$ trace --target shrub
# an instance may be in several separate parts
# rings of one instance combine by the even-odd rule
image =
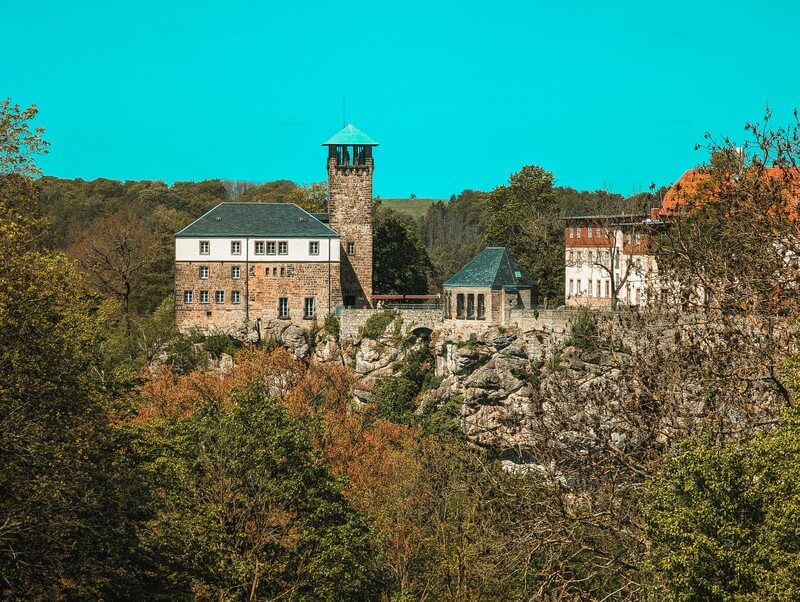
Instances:
[[[235,349],[235,344],[231,337],[223,333],[214,333],[207,336],[203,343],[203,347],[207,352],[211,354],[214,359],[219,360],[224,353],[231,354]]]
[[[390,324],[394,321],[396,317],[393,311],[389,310],[385,310],[377,312],[370,316],[360,328],[359,333],[360,337],[377,340],[383,335]]]
[[[340,321],[339,317],[333,314],[330,314],[325,317],[323,329],[325,332],[333,337],[338,341],[340,334]]]
[[[576,314],[571,323],[570,335],[567,344],[584,350],[593,350],[599,348],[599,330],[596,317],[592,311],[584,307],[582,307],[577,310]]]

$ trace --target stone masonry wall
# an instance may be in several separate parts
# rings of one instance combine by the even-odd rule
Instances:
[[[373,209],[372,188],[373,162],[370,146],[365,165],[349,166],[338,166],[334,150],[331,146],[331,153],[328,158],[329,224],[341,236],[341,284],[343,296],[354,296],[357,307],[371,304],[373,275]],[[347,254],[348,243],[353,243],[355,247],[354,254]]]
[[[278,298],[287,297],[289,301],[289,320],[297,324],[309,323],[304,317],[304,302],[306,297],[315,297],[316,316],[321,319],[341,303],[341,291],[338,284],[339,262],[297,262],[293,263],[259,262],[243,262],[176,262],[175,297],[176,321],[179,328],[199,327],[206,329],[216,329],[233,334],[242,333],[249,316],[250,323],[260,318],[264,321],[278,319]],[[184,290],[192,290],[194,294],[193,304],[184,304]],[[199,279],[199,269],[201,265],[209,267],[209,279]],[[215,293],[218,289],[225,292],[224,304],[215,303]],[[209,304],[200,304],[200,290],[209,291]],[[231,291],[240,291],[240,304],[232,304]],[[241,278],[237,279],[232,278],[231,271],[232,266],[239,266]]]

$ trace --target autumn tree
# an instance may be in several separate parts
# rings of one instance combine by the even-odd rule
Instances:
[[[130,209],[123,209],[113,215],[97,219],[82,241],[70,249],[70,255],[76,258],[83,270],[87,273],[89,282],[100,292],[120,302],[124,313],[128,314],[131,309],[131,300],[142,277],[144,270],[151,258],[153,243],[150,233],[145,229],[141,219]]]

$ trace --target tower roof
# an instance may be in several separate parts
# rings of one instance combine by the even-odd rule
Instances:
[[[533,284],[529,274],[517,262],[504,247],[488,247],[443,284],[446,287],[479,287],[502,288],[514,287],[521,288],[531,288]]]
[[[323,144],[323,146],[344,145],[376,146],[379,144],[363,132],[351,124],[348,124]]]

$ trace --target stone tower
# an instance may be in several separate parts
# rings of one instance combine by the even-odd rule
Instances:
[[[352,125],[348,125],[323,144],[329,148],[327,164],[328,178],[328,202],[329,224],[341,236],[341,285],[343,305],[347,307],[362,307],[371,306],[373,274],[373,200],[372,195],[373,159],[372,152],[377,143]]]

